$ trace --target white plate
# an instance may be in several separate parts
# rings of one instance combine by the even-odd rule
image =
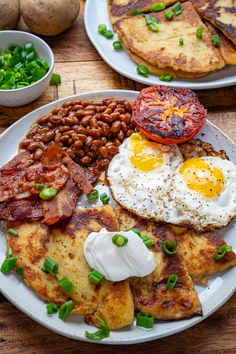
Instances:
[[[108,15],[107,0],[86,0],[84,15],[84,19],[86,31],[91,41],[105,62],[117,72],[135,81],[148,85],[170,85],[173,87],[178,87],[194,89],[208,89],[229,86],[236,84],[236,66],[227,66],[223,69],[199,79],[177,79],[172,81],[169,83],[161,82],[157,76],[149,75],[149,77],[145,78],[137,74],[136,69],[137,65],[128,55],[125,50],[118,52],[114,51],[112,43],[117,38],[116,34],[113,40],[108,40],[98,33],[98,24],[106,24],[112,30],[112,26]]]
[[[212,278],[206,288],[200,287],[196,287],[198,293],[203,307],[203,317],[198,316],[191,319],[177,321],[157,322],[152,330],[147,331],[134,326],[121,330],[112,332],[109,338],[103,340],[102,343],[113,344],[130,344],[148,341],[167,336],[184,330],[198,323],[215,311],[226,302],[236,289],[236,267],[220,275]],[[64,321],[59,320],[56,315],[50,317],[46,315],[44,302],[37,297],[18,277],[13,274],[7,275],[0,273],[0,291],[18,308],[32,318],[44,326],[62,335],[76,339],[86,341],[84,334],[85,330],[93,331],[96,329],[83,323],[83,318],[75,315]],[[66,101],[75,99],[96,100],[109,96],[125,98],[133,102],[139,93],[132,91],[111,90],[82,94],[67,98],[51,103],[36,110],[30,113],[17,122],[1,135],[0,140],[0,167],[8,161],[17,153],[18,145],[34,121],[40,116],[49,112],[56,106]],[[210,142],[216,150],[224,149],[232,161],[236,164],[236,148],[233,142],[217,128],[208,121],[199,136],[203,140]],[[236,250],[236,221],[222,231],[226,241]],[[6,245],[4,233],[0,231],[0,265],[5,257]]]

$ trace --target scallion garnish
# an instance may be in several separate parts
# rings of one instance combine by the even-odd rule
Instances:
[[[70,293],[76,289],[76,286],[66,277],[61,278],[63,279],[58,280],[59,285],[67,292]]]
[[[93,191],[89,194],[86,195],[86,197],[89,202],[93,202],[97,200],[99,196],[99,193],[97,189],[93,189]]]
[[[139,75],[144,77],[148,77],[149,73],[149,71],[148,67],[147,67],[144,65],[138,65],[136,70],[138,74]]]
[[[12,257],[11,256],[13,252],[12,249],[8,247],[6,253],[6,258]]]
[[[231,251],[232,250],[232,246],[219,246],[217,249],[217,250],[214,255],[213,258],[217,261],[221,260],[226,254],[227,253]]]
[[[107,39],[112,39],[114,36],[113,32],[110,30],[108,30],[106,25],[104,24],[100,24],[98,27],[98,33],[105,37]]]
[[[136,228],[132,228],[126,231],[132,231],[138,235],[142,240],[146,246],[147,247],[149,247],[153,245],[154,243],[154,242],[148,235],[144,234],[139,230]]]
[[[58,311],[58,307],[57,305],[53,303],[50,303],[46,305],[47,314],[50,315],[51,315],[57,312]]]
[[[132,16],[136,16],[144,13],[142,12],[144,11],[138,10],[134,10],[132,11],[131,11],[130,15]]]
[[[97,319],[101,327],[102,328],[94,333],[91,333],[87,331],[85,331],[85,336],[86,338],[94,340],[99,341],[107,337],[109,337],[110,333],[110,329],[108,325],[104,320],[97,316]]]
[[[172,7],[172,8],[176,16],[180,15],[182,12],[182,6],[180,2],[175,3]]]
[[[202,39],[203,33],[203,29],[201,26],[197,28],[196,32],[196,36],[198,39]]]
[[[97,284],[102,280],[104,279],[104,275],[103,275],[96,270],[95,269],[89,274],[88,279],[95,284]]]
[[[149,329],[153,328],[154,322],[154,316],[146,314],[140,312],[138,313],[137,314],[136,321],[136,325],[143,328]]]
[[[61,320],[65,320],[70,314],[72,311],[74,307],[74,302],[71,300],[70,300],[66,302],[60,306],[59,311],[59,317]]]
[[[60,265],[51,258],[47,256],[44,261],[43,270],[52,275],[56,275],[58,271],[59,266]]]
[[[10,258],[6,258],[3,262],[1,266],[1,272],[6,273],[4,272],[9,272],[13,270],[14,270],[17,260],[17,258],[15,257],[8,257]]]
[[[18,232],[11,228],[10,228],[6,231],[9,233],[14,236],[18,236]]]
[[[171,290],[174,289],[175,286],[178,280],[178,276],[175,274],[171,274],[168,278],[167,285],[167,289]]]
[[[159,29],[158,21],[156,17],[148,15],[144,15],[145,18],[149,29],[154,32],[157,32]]]
[[[158,12],[164,10],[166,6],[164,3],[160,2],[160,3],[153,4],[150,8],[150,10],[149,8],[150,12]]]
[[[127,245],[128,241],[128,238],[120,234],[115,234],[112,238],[112,242],[115,246],[119,247],[123,247]]]
[[[110,197],[106,194],[108,193],[102,193],[100,196],[100,200],[102,201],[103,205],[108,204],[110,200]]]
[[[57,85],[61,84],[61,78],[60,74],[54,73],[53,73],[51,78],[50,81],[50,85]]]
[[[182,37],[179,39],[179,45],[182,46],[184,45],[184,41]]]
[[[164,16],[168,19],[170,20],[174,17],[175,13],[174,12],[171,8],[169,9],[164,12]]]
[[[213,35],[212,37],[212,41],[214,46],[219,46],[220,44],[220,39],[217,35]]]
[[[114,41],[113,43],[113,47],[115,51],[119,51],[123,49],[122,43],[119,41]]]
[[[16,273],[20,276],[23,276],[24,272],[24,269],[22,267],[18,266],[16,266],[15,271],[16,269]]]
[[[175,254],[177,251],[177,245],[175,241],[173,240],[165,240],[167,241],[163,241],[161,245],[162,249],[165,254],[170,255]]]
[[[169,82],[173,79],[173,75],[169,74],[163,74],[159,76],[159,80],[162,81]]]
[[[41,189],[45,188],[45,184],[41,183],[35,183],[35,188],[40,189]]]
[[[54,197],[57,193],[57,189],[56,189],[52,187],[48,187],[50,188],[45,188],[40,192],[39,197],[44,200],[48,200]]]

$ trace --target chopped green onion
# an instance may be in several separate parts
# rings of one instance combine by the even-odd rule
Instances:
[[[178,276],[175,274],[171,274],[168,278],[167,285],[167,289],[171,290],[174,289],[175,286],[178,280]]]
[[[90,281],[96,284],[97,284],[102,280],[104,279],[104,275],[103,275],[96,270],[95,269],[89,274],[88,278]]]
[[[212,41],[214,46],[219,46],[220,44],[220,39],[217,35],[213,35],[212,37]]]
[[[102,193],[100,196],[100,200],[102,201],[103,205],[108,204],[110,199],[110,197],[106,194],[108,193]]]
[[[97,189],[93,189],[93,191],[89,194],[86,195],[86,197],[89,202],[93,202],[97,200],[99,196],[98,190]]]
[[[57,85],[61,84],[61,78],[60,74],[54,73],[53,73],[51,78],[50,81],[50,85]]]
[[[136,68],[138,75],[145,77],[148,77],[149,73],[149,71],[148,67],[147,67],[144,65],[138,65],[137,70]]]
[[[159,27],[158,23],[152,23],[148,25],[148,29],[152,31],[152,32],[156,32],[159,31],[160,27]]]
[[[51,258],[47,256],[44,261],[43,270],[52,275],[56,275],[58,271],[59,266],[60,265]]]
[[[175,15],[173,10],[171,8],[167,10],[164,12],[164,14],[167,19],[171,20],[174,16]]]
[[[104,24],[100,24],[98,27],[98,33],[105,37],[107,39],[112,39],[114,36],[113,32],[110,30],[108,30],[106,25]]]
[[[153,4],[150,8],[150,10],[149,8],[150,12],[158,12],[164,10],[166,6],[164,3],[160,2],[160,3]]]
[[[115,234],[112,238],[112,242],[115,246],[119,247],[123,247],[127,245],[128,241],[128,238],[120,234]]]
[[[101,327],[102,328],[94,333],[91,333],[87,331],[85,331],[85,336],[86,338],[99,341],[107,337],[109,337],[110,333],[110,329],[107,323],[101,318],[97,316],[97,320],[98,320]]]
[[[123,49],[122,43],[119,41],[115,41],[114,40],[113,45],[114,50],[119,51]]]
[[[45,184],[41,183],[35,183],[35,188],[40,189],[41,189],[45,188]]]
[[[182,6],[180,2],[175,3],[172,7],[172,8],[176,16],[180,15],[182,12]]]
[[[70,314],[74,307],[74,302],[71,300],[70,300],[66,302],[60,306],[59,311],[59,317],[61,320],[65,320]]]
[[[6,231],[9,233],[14,236],[18,236],[18,232],[11,228],[10,228]]]
[[[144,13],[142,12],[144,11],[138,10],[134,10],[132,11],[131,11],[130,15],[132,16],[136,16]]]
[[[24,269],[22,267],[18,266],[16,266],[16,272],[19,276],[23,276],[24,272]]]
[[[202,27],[198,27],[196,31],[196,36],[198,39],[202,39],[203,33],[203,28]]]
[[[29,53],[34,51],[34,48],[32,43],[27,43],[24,45],[24,49],[26,53]]]
[[[165,240],[167,241],[163,241],[161,245],[162,249],[163,250],[165,254],[170,255],[175,254],[177,251],[177,245],[175,241],[173,240]]]
[[[154,322],[154,316],[146,314],[140,312],[138,313],[137,314],[136,321],[136,325],[143,328],[149,329],[153,328]]]
[[[50,315],[51,315],[57,312],[58,311],[58,307],[57,305],[53,303],[50,303],[46,305],[47,314]]]
[[[180,38],[179,41],[179,45],[182,46],[184,45],[184,41],[183,38]]]
[[[58,280],[59,285],[67,292],[70,293],[76,289],[76,286],[66,277],[61,278],[63,279]]]
[[[159,80],[162,81],[168,82],[172,81],[173,77],[173,75],[169,74],[163,74],[159,76]]]
[[[3,262],[1,266],[1,272],[8,272],[12,271],[15,267],[17,260],[17,258],[15,257],[8,257],[10,258],[6,258]]]
[[[213,258],[217,261],[221,260],[225,255],[227,253],[231,251],[232,250],[232,246],[219,246],[217,249],[217,250],[214,255]]]
[[[125,231],[132,231],[138,235],[142,240],[146,246],[147,247],[149,247],[153,245],[154,243],[154,242],[150,237],[145,234],[144,234],[139,230],[136,228],[132,228],[128,230]]]
[[[148,15],[144,15],[145,18],[149,29],[154,32],[158,31],[159,29],[158,21],[156,17]]]
[[[12,249],[8,247],[6,253],[6,258],[10,258],[8,257],[12,256],[13,251],[12,250]]]
[[[133,228],[125,230],[128,231],[132,231],[137,234],[137,235],[141,237],[142,234],[140,230],[136,228]]]
[[[41,191],[39,195],[41,199],[46,200],[48,200],[52,198],[57,194],[57,190],[55,188],[51,187],[47,188],[45,188]]]

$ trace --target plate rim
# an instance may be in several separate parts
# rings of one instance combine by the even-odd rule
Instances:
[[[89,22],[89,9],[91,5],[93,0],[88,0],[85,2],[84,15],[84,22],[86,33],[94,47],[104,61],[106,63],[115,71],[127,78],[132,80],[136,82],[151,86],[152,85],[158,85],[171,86],[177,88],[181,87],[184,88],[196,90],[205,90],[219,88],[228,87],[232,86],[236,84],[236,73],[234,77],[226,79],[221,83],[216,83],[220,80],[215,80],[207,82],[203,82],[189,83],[188,85],[188,81],[182,81],[177,84],[174,81],[170,82],[156,82],[151,79],[150,80],[143,78],[140,76],[136,76],[125,71],[121,69],[117,66],[109,59],[96,41],[90,29]]]
[[[69,338],[97,344],[120,345],[129,345],[147,342],[167,337],[174,334],[180,333],[192,327],[201,322],[216,311],[225,304],[236,291],[236,282],[232,287],[230,291],[218,302],[217,306],[207,311],[204,315],[191,318],[187,324],[182,325],[182,328],[176,328],[170,329],[166,335],[159,335],[157,330],[155,334],[150,332],[150,336],[147,338],[139,337],[120,339],[107,338],[100,342],[91,341],[84,337],[79,337],[69,333],[65,330],[60,328],[56,328],[52,323],[45,323],[43,319],[34,314],[30,311],[24,308],[24,305],[16,300],[8,291],[4,289],[4,285],[0,283],[0,291],[8,300],[11,303],[22,312],[35,321],[46,328],[54,332]],[[3,132],[0,137],[0,140],[4,139],[5,135],[15,129],[19,122],[27,120],[27,118],[33,114],[36,120],[39,115],[41,110],[49,108],[49,109],[68,100],[74,100],[84,98],[92,98],[91,96],[101,95],[105,96],[107,95],[112,96],[113,92],[117,95],[121,94],[122,95],[131,94],[137,96],[140,91],[116,89],[106,90],[99,90],[77,94],[62,98],[37,108],[24,116],[18,120]],[[219,134],[224,136],[234,147],[236,147],[236,143],[223,131],[207,119],[207,124],[214,128]],[[26,284],[22,282],[23,285],[32,291],[32,289],[28,288]],[[42,299],[38,298],[38,299],[44,303]]]

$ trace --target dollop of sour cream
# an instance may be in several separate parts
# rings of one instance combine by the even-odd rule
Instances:
[[[89,234],[84,244],[84,255],[89,266],[104,275],[106,279],[115,282],[123,280],[133,276],[140,277],[144,277],[152,273],[156,267],[154,254],[147,248],[140,237],[132,231],[127,231],[109,232],[104,228],[99,232],[93,232]],[[128,238],[128,243],[123,247],[118,247],[112,242],[112,238],[115,234],[119,234]]]

